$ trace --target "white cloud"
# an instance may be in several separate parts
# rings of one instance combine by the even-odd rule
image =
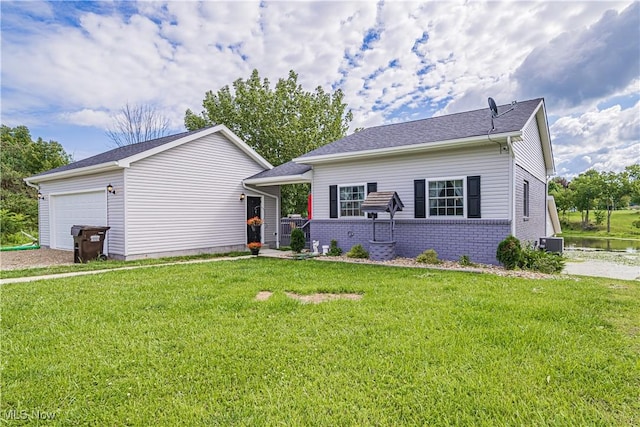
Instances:
[[[554,154],[559,174],[576,173],[576,164],[583,168],[587,165],[601,171],[620,171],[630,164],[637,163],[640,159],[640,100],[634,105],[626,110],[617,105],[602,110],[594,109],[579,115],[563,117],[557,120],[550,128],[552,139],[555,143],[554,148]]]
[[[570,74],[579,60],[571,52],[579,51],[587,58],[597,58],[599,43],[591,36],[597,28],[614,28],[623,16],[637,24],[623,11],[636,2],[363,2],[359,1],[323,2],[244,1],[240,2],[144,1],[136,3],[85,3],[79,8],[69,8],[63,3],[3,3],[2,28],[2,118],[17,124],[55,120],[81,126],[107,127],[107,117],[126,103],[151,104],[171,119],[173,127],[180,128],[187,107],[199,112],[205,93],[249,76],[254,67],[273,84],[279,78],[285,78],[291,68],[299,74],[299,82],[309,91],[320,85],[327,91],[340,87],[355,117],[351,129],[485,107],[489,95],[502,104],[526,95],[546,97],[548,114],[560,118],[553,125],[558,163],[572,168],[571,156],[582,166],[576,138],[607,138],[611,158],[619,158],[619,152],[629,156],[629,136],[623,141],[588,121],[591,113],[599,124],[611,115],[612,97],[639,95],[638,81],[610,86],[602,96],[569,106],[553,101],[557,91],[545,93],[544,78],[534,75],[541,62],[534,59],[549,58],[549,75]],[[633,122],[633,110],[620,107],[616,118]],[[633,127],[618,123],[617,136],[634,135]],[[605,154],[588,154],[596,165],[604,165]],[[608,101],[607,108],[597,109],[597,104]]]
[[[111,124],[112,113],[88,109],[84,109],[79,111],[62,113],[60,119],[64,122],[68,122],[83,126],[90,126],[105,129]]]

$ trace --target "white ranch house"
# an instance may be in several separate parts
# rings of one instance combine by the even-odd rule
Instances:
[[[534,99],[518,103],[514,110],[495,120],[495,129],[491,131],[491,114],[488,108],[409,122],[368,128],[317,149],[275,168],[222,125],[120,148],[25,179],[29,184],[38,186],[43,198],[40,203],[40,245],[61,249],[72,249],[73,241],[69,231],[73,224],[109,225],[107,248],[110,257],[128,259],[244,249],[247,242],[259,239],[266,245],[278,247],[280,238],[279,201],[281,185],[304,182],[312,184],[312,218],[309,223],[311,238],[324,245],[334,238],[345,251],[359,243],[368,249],[372,235],[371,220],[360,207],[369,192],[395,192],[405,207],[393,216],[397,256],[413,257],[431,247],[444,259],[456,259],[467,254],[473,261],[495,263],[496,245],[510,233],[527,242],[560,232],[555,205],[547,195],[547,181],[555,172],[544,99]],[[246,219],[256,214],[266,220],[257,236],[246,225]],[[390,226],[382,212],[378,216],[380,234]],[[106,192],[110,183],[116,194]],[[500,106],[501,113],[510,106]]]

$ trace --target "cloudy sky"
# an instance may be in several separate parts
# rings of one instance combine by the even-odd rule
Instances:
[[[570,177],[587,169],[620,170],[640,159],[640,2],[478,2],[341,1],[297,2],[145,1],[137,2],[1,1],[1,120],[6,126],[28,125],[33,137],[59,141],[76,160],[114,148],[105,134],[111,116],[126,103],[152,105],[171,119],[173,131],[182,132],[185,109],[200,111],[205,92],[218,89],[250,74],[254,68],[273,83],[293,69],[306,90],[321,86],[328,91],[341,89],[354,116],[352,129],[486,107],[488,95],[502,104],[539,97],[545,97],[558,175]]]

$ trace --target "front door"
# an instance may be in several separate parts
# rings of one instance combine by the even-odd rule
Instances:
[[[253,197],[249,196],[247,199],[247,220],[256,216],[261,218],[261,197]],[[261,226],[251,226],[247,225],[247,243],[254,242],[261,242]]]

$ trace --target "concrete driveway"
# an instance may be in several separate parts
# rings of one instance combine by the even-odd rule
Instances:
[[[633,266],[614,263],[610,261],[588,260],[589,261],[577,262],[567,262],[563,274],[601,277],[605,278],[629,280],[640,280],[640,266]]]

